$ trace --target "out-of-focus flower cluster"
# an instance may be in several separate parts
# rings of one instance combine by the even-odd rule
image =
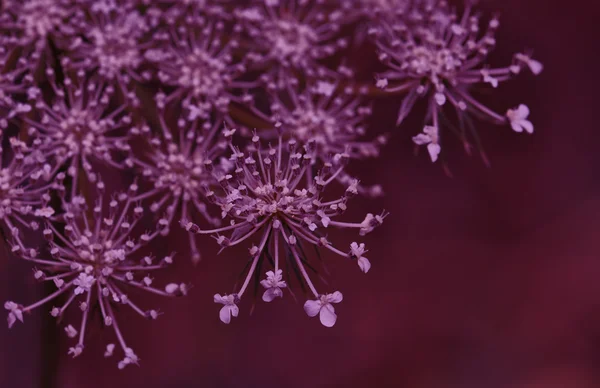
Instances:
[[[178,253],[199,263],[203,244],[216,240],[221,249],[244,244],[249,251],[240,286],[213,296],[224,324],[239,315],[239,306],[260,289],[264,303],[286,296],[302,301],[306,314],[330,328],[338,319],[333,305],[342,302],[342,293],[329,287],[323,268],[330,256],[353,261],[364,274],[372,268],[364,242],[354,241],[347,245],[333,244],[340,228],[365,236],[383,223],[388,214],[380,209],[353,223],[344,217],[354,195],[370,198],[385,195],[380,184],[363,185],[346,167],[378,156],[394,130],[372,119],[373,106],[381,97],[400,100],[397,126],[402,125],[421,100],[425,102],[424,127],[414,129],[413,143],[426,146],[433,163],[441,157],[446,131],[454,132],[470,151],[472,141],[483,154],[473,118],[509,125],[515,132],[534,132],[526,104],[516,105],[501,115],[473,96],[480,87],[493,88],[525,71],[538,75],[543,66],[528,53],[515,54],[511,64],[499,68],[487,62],[500,21],[493,16],[485,26],[473,0],[465,0],[458,10],[441,0],[8,0],[0,3],[0,226],[11,255],[32,264],[34,278],[51,286],[51,294],[33,303],[5,302],[10,328],[34,310],[46,309],[74,342],[67,352],[75,358],[84,352],[86,334],[95,326],[94,316],[115,335],[104,351],[107,358],[120,348],[119,369],[140,360],[125,339],[119,306],[127,306],[143,318],[155,319],[162,315],[158,309],[142,309],[132,296],[139,291],[166,297],[187,295],[189,284],[179,281],[156,287],[154,277],[174,262],[174,252],[159,259],[152,254],[152,243],[175,233],[188,235],[189,247]],[[383,70],[369,75],[370,83],[357,76],[356,49],[380,60]],[[74,323],[67,310],[78,311],[80,319]]]

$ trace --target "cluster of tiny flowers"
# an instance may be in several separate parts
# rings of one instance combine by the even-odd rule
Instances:
[[[220,184],[216,191],[210,191],[205,195],[220,207],[222,219],[229,221],[227,226],[205,231],[193,223],[183,219],[182,224],[188,231],[199,234],[212,234],[222,248],[234,246],[258,235],[257,245],[253,244],[249,250],[250,264],[242,286],[232,294],[214,295],[215,302],[224,305],[220,311],[220,319],[225,323],[229,323],[232,316],[238,316],[238,304],[246,292],[252,278],[257,278],[268,264],[273,266],[260,283],[265,289],[262,299],[267,303],[283,295],[282,289],[287,289],[291,278],[296,275],[300,284],[307,287],[316,301],[306,301],[305,308],[307,315],[314,316],[320,311],[321,324],[330,327],[334,325],[337,317],[331,304],[341,302],[341,293],[337,291],[330,295],[318,292],[307,270],[316,271],[306,254],[308,245],[329,250],[343,257],[355,260],[362,271],[368,273],[372,263],[365,257],[365,244],[353,242],[347,251],[338,249],[328,240],[324,231],[328,228],[354,228],[364,235],[383,222],[386,214],[376,215],[368,214],[362,222],[351,223],[334,220],[347,210],[348,197],[358,194],[356,180],[350,184],[342,197],[334,200],[326,200],[322,198],[328,185],[343,171],[343,166],[335,167],[326,162],[320,171],[315,173],[311,165],[316,142],[310,141],[302,146],[294,139],[289,140],[286,146],[280,134],[275,148],[262,149],[259,136],[254,134],[249,152],[242,152],[232,144],[230,161],[235,165],[231,173],[216,172],[215,179]],[[225,136],[231,138],[235,130],[225,130]]]
[[[420,98],[427,100],[426,124],[421,133],[412,138],[416,145],[426,145],[432,162],[437,161],[441,151],[443,121],[449,122],[443,128],[455,132],[469,153],[471,146],[469,137],[473,138],[481,150],[483,159],[487,161],[479,143],[479,139],[471,115],[499,124],[509,124],[517,132],[533,133],[533,124],[528,120],[529,108],[522,104],[502,115],[497,113],[471,95],[472,86],[483,84],[497,89],[499,83],[512,78],[526,69],[536,75],[542,73],[543,65],[528,54],[516,53],[510,66],[492,68],[485,61],[496,44],[495,33],[499,26],[499,19],[493,18],[489,21],[485,30],[481,30],[480,16],[473,12],[473,1],[467,1],[463,15],[456,14],[444,1],[439,1],[438,7],[428,7],[420,14],[421,22],[411,28],[411,19],[413,12],[406,12],[406,21],[401,18],[383,21],[378,26],[370,28],[370,32],[375,38],[379,53],[378,57],[389,69],[377,76],[377,86],[389,93],[406,93],[398,112],[397,125],[402,124]],[[445,110],[449,107],[457,120],[457,125],[450,124]]]
[[[395,128],[379,121],[374,106],[380,99],[404,94],[396,124],[402,124],[420,98],[428,102],[424,127],[416,129],[413,142],[426,147],[433,162],[443,156],[441,140],[447,129],[456,133],[469,150],[473,140],[481,151],[473,116],[509,126],[516,132],[533,132],[529,109],[524,103],[499,114],[471,95],[477,85],[495,87],[525,70],[539,75],[543,66],[528,54],[516,54],[508,67],[493,67],[487,63],[499,22],[493,17],[484,31],[473,0],[466,0],[462,15],[441,0],[0,0],[0,230],[12,257],[32,264],[34,278],[55,288],[50,294],[27,306],[11,300],[4,303],[10,328],[43,305],[74,341],[67,352],[75,358],[83,353],[86,335],[95,329],[93,314],[98,311],[107,336],[114,334],[104,351],[106,358],[120,352],[119,369],[141,360],[124,339],[125,319],[116,319],[123,305],[145,318],[156,319],[161,313],[156,309],[143,309],[127,295],[140,290],[166,297],[186,295],[191,286],[179,282],[155,287],[153,275],[173,263],[174,253],[159,260],[147,252],[177,232],[190,240],[178,253],[200,266],[202,245],[213,237],[222,249],[244,243],[249,251],[242,284],[212,297],[221,307],[218,318],[226,324],[239,315],[239,307],[261,289],[263,302],[272,302],[288,294],[295,300],[302,298],[306,314],[330,328],[337,322],[335,305],[343,301],[342,293],[330,287],[324,258],[332,256],[355,262],[364,274],[372,268],[364,242],[354,241],[333,245],[334,239],[352,229],[362,237],[382,224],[388,213],[368,213],[361,222],[342,221],[351,196],[370,198],[384,195],[382,185],[364,185],[346,168],[380,156]],[[358,75],[362,67],[352,59],[359,48],[388,68],[379,74]],[[81,319],[73,324],[67,310],[80,312]]]
[[[10,328],[18,321],[23,321],[24,315],[39,307],[57,302],[60,295],[67,295],[66,302],[52,305],[49,310],[51,316],[61,321],[66,310],[75,304],[83,314],[78,328],[70,324],[65,324],[64,329],[69,338],[77,339],[77,343],[67,352],[75,358],[83,352],[85,335],[91,310],[98,307],[101,313],[103,325],[112,328],[125,356],[118,364],[121,369],[130,363],[137,363],[138,358],[126,342],[118,324],[115,312],[118,305],[128,306],[144,318],[155,319],[160,315],[160,310],[143,310],[127,296],[127,290],[139,289],[162,296],[175,296],[187,294],[187,284],[170,283],[163,289],[153,286],[154,280],[150,273],[173,263],[173,254],[160,260],[150,255],[145,256],[139,253],[140,248],[152,241],[167,224],[160,219],[155,230],[137,235],[134,231],[144,212],[143,207],[131,201],[137,188],[132,186],[129,193],[120,194],[111,199],[104,193],[104,182],[97,182],[98,197],[94,205],[90,207],[82,196],[77,196],[68,201],[63,200],[62,208],[59,214],[50,206],[40,210],[47,220],[42,232],[49,246],[46,254],[40,255],[37,250],[26,247],[20,239],[16,237],[12,250],[15,255],[35,265],[33,275],[36,280],[53,283],[57,290],[35,303],[25,306],[12,301],[5,302],[5,308],[8,312],[8,324]],[[105,354],[108,358],[112,354],[115,344],[109,344]],[[65,228],[58,229],[54,223],[63,223]]]

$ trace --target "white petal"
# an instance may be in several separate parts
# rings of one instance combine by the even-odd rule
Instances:
[[[529,116],[530,112],[530,111],[527,105],[521,103],[517,109],[516,116],[517,117],[520,119],[525,119]]]
[[[276,297],[277,296],[275,292],[275,290],[278,288],[269,288],[263,293],[262,300],[265,302],[269,302],[273,301]]]
[[[360,268],[364,273],[368,273],[371,267],[371,263],[370,262],[367,258],[363,257],[362,257],[358,259],[358,264]]]
[[[430,143],[427,147],[431,159],[434,163],[437,161],[439,154],[441,151],[441,147],[439,144]]]
[[[320,321],[324,326],[328,327],[332,327],[335,325],[337,318],[334,307],[330,304],[325,304],[322,309],[321,307],[320,314]]]
[[[308,316],[312,317],[316,316],[319,312],[321,308],[321,304],[319,301],[311,300],[307,300],[304,305],[304,309]]]
[[[429,136],[425,134],[421,133],[411,139],[413,140],[413,142],[418,145],[422,145],[431,143],[432,140],[430,136]]]
[[[524,130],[523,129],[521,126],[521,121],[513,121],[512,123],[511,121],[511,126],[514,131],[520,133]]]
[[[534,75],[538,75],[542,72],[544,67],[542,63],[536,60],[532,59],[531,58],[528,62],[529,69],[531,70]]]
[[[341,292],[337,291],[336,291],[332,294],[330,294],[328,299],[329,303],[339,303],[343,300],[343,296]]]
[[[215,294],[214,297],[214,303],[218,303],[225,304],[224,298],[220,295],[219,294]],[[169,292],[167,289],[167,292],[171,293],[173,292]],[[171,285],[167,286],[168,287]]]
[[[521,120],[520,123],[521,127],[524,128],[527,133],[531,134],[534,132],[534,128],[533,124],[530,121],[526,120]]]
[[[13,313],[9,313],[7,318],[8,326],[9,329],[12,328],[12,327],[16,321],[16,319]]]
[[[220,309],[219,316],[221,321],[226,324],[229,324],[231,320],[231,314],[229,306],[225,305]]]

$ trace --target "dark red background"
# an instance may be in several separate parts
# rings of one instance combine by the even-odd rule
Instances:
[[[383,183],[388,195],[381,201],[355,199],[346,217],[360,220],[365,212],[387,209],[391,214],[382,228],[365,238],[373,267],[367,276],[342,258],[329,256],[330,284],[344,293],[336,326],[329,330],[307,316],[288,296],[271,304],[259,303],[250,318],[250,303],[243,304],[241,315],[229,327],[218,321],[218,306],[212,302],[212,294],[230,290],[244,264],[242,250],[232,250],[215,257],[216,245],[208,238],[203,245],[204,260],[195,270],[184,255],[179,255],[179,267],[156,280],[182,279],[195,284],[189,297],[173,301],[150,297],[140,300],[144,306],[158,306],[166,314],[151,324],[130,313],[121,315],[125,333],[141,360],[141,367],[117,371],[116,360],[101,358],[109,331],[91,330],[84,355],[70,361],[63,331],[48,326],[44,308],[10,331],[0,324],[0,387],[267,387],[346,387],[583,388],[600,386],[600,224],[600,182],[596,178],[599,159],[597,119],[600,63],[595,45],[597,17],[588,1],[497,0],[488,7],[501,11],[499,48],[492,59],[497,63],[509,60],[511,52],[531,48],[546,67],[540,78],[524,76],[502,87],[487,100],[499,112],[523,102],[530,106],[536,131],[533,136],[515,134],[509,128],[479,125],[493,167],[488,170],[477,157],[467,157],[457,144],[445,148],[455,178],[448,178],[422,154],[415,159],[408,129],[397,130],[382,159],[354,166],[354,171],[367,182]],[[30,268],[3,254],[0,263],[0,298],[29,302],[43,292],[33,283]],[[372,126],[381,131],[393,123],[398,100],[378,100]],[[157,256],[187,242],[182,238],[171,238],[167,248],[156,247]],[[355,239],[342,233],[329,236],[342,247]]]

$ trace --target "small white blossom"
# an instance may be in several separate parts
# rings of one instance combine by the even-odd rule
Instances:
[[[72,325],[68,325],[65,329],[66,334],[71,338],[73,338],[77,336],[78,332]]]
[[[229,324],[232,316],[237,317],[239,313],[239,309],[236,304],[239,300],[237,294],[222,295],[216,294],[214,296],[214,302],[219,303],[224,305],[221,309],[219,313],[220,320],[225,324]]]
[[[516,132],[522,133],[524,129],[529,134],[534,132],[534,127],[531,121],[527,120],[529,115],[530,111],[527,105],[521,104],[515,109],[509,109],[506,114],[506,115],[510,122],[512,129]]]
[[[35,210],[34,215],[38,217],[42,217],[47,218],[51,217],[55,212],[55,211],[53,208],[49,207],[43,207],[45,208],[37,209]]]
[[[426,145],[432,162],[436,162],[441,151],[441,147],[438,142],[439,141],[438,130],[436,127],[430,126],[424,126],[423,132],[412,138],[413,142],[418,145]]]
[[[515,55],[515,58],[519,61],[525,63],[533,74],[535,75],[539,75],[543,70],[543,64],[539,61],[533,59],[528,55],[522,54],[520,53]]]
[[[357,262],[361,270],[365,273],[369,271],[371,267],[371,263],[367,258],[362,256],[366,251],[364,243],[360,243],[352,242],[350,246],[350,254],[349,252],[350,257],[357,259]]]
[[[95,281],[96,280],[94,276],[90,275],[86,275],[85,273],[80,273],[78,278],[75,279],[73,283],[76,287],[74,291],[75,296],[76,295],[80,295],[84,293],[85,292],[89,292]]]
[[[267,278],[259,283],[266,289],[262,297],[263,301],[267,302],[271,302],[277,297],[282,297],[283,295],[281,288],[286,288],[287,286],[286,282],[282,280],[282,271],[283,270],[279,269],[275,272],[271,271],[266,272]]]
[[[83,346],[79,344],[74,347],[70,347],[68,353],[70,356],[71,354],[73,358],[75,358],[82,354],[83,350]]]
[[[9,312],[7,320],[8,320],[8,327],[11,328],[17,320],[21,322],[23,322],[23,313],[19,305],[11,301],[7,301],[4,305],[5,309]]]
[[[305,312],[311,317],[313,317],[319,314],[321,323],[327,327],[332,327],[336,324],[337,317],[332,303],[340,303],[343,299],[342,292],[336,291],[334,293],[321,295],[319,299],[315,300],[309,300],[305,302],[304,307]]]
[[[106,345],[106,350],[104,354],[104,357],[107,358],[112,356],[115,348],[115,344],[111,344],[113,343]]]

